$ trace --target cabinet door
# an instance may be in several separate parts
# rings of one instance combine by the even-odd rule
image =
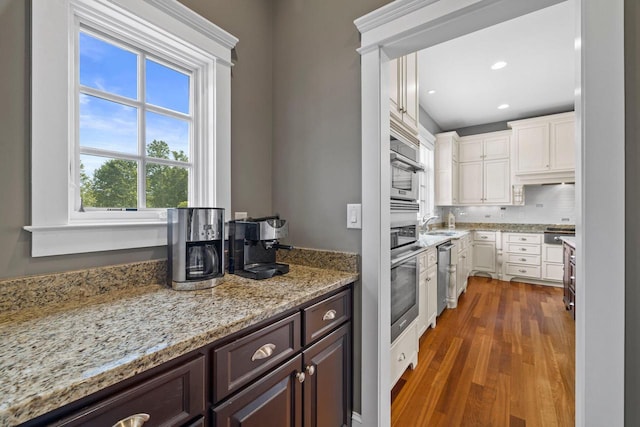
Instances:
[[[231,399],[213,409],[215,426],[235,427],[250,426],[273,427],[302,427],[302,384],[297,380],[297,375],[302,364],[302,356],[298,355],[282,366],[264,377]]]
[[[502,203],[506,204],[510,202],[511,191],[509,163],[509,159],[502,159],[500,160],[492,160],[484,162],[483,177],[484,194],[483,203],[495,204]]]
[[[575,170],[575,132],[573,119],[553,121],[550,124],[550,169],[554,171],[561,170]]]
[[[495,249],[495,243],[491,242],[475,242],[473,248],[473,270],[477,271],[481,271],[495,273],[495,261],[496,256]]]
[[[425,271],[420,274],[419,285],[419,305],[418,328],[418,337],[422,336],[422,334],[426,331],[429,317],[428,314],[428,273],[426,269]]]
[[[350,350],[350,323],[347,323],[305,351],[303,355],[306,377],[304,383],[304,427],[340,426],[349,425],[351,414],[350,388],[351,384]]]
[[[468,162],[481,161],[483,158],[483,142],[482,138],[464,138],[459,141],[459,162]]]
[[[516,159],[515,174],[522,174],[542,172],[546,172],[549,167],[549,128],[548,123],[540,123],[542,124],[531,125],[515,128],[514,132],[516,155]]]
[[[459,169],[460,185],[459,203],[464,204],[479,204],[483,203],[483,161],[477,161],[473,162],[460,163]]]
[[[402,81],[400,80],[402,75],[401,69],[402,57],[397,59],[394,59],[389,62],[389,69],[390,77],[389,84],[390,112],[392,116],[396,118],[396,120],[400,121],[402,120],[401,105],[402,100],[401,95]]]
[[[404,63],[405,67],[404,72],[404,87],[405,93],[404,100],[404,106],[403,123],[416,134],[418,134],[418,117],[419,113],[418,100],[418,70],[417,51],[404,57]]]
[[[484,139],[483,156],[483,160],[504,159],[508,159],[510,151],[510,136],[504,135]]]
[[[428,269],[427,274],[427,323],[432,324],[435,328],[435,321],[437,314],[437,276],[437,265],[433,265]]]

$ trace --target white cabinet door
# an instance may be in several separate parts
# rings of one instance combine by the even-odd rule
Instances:
[[[484,202],[483,193],[483,163],[481,160],[474,162],[459,163],[459,175],[460,179],[459,196],[459,203],[464,204],[481,204]]]
[[[485,161],[483,172],[483,184],[484,190],[483,203],[488,204],[510,203],[511,193],[509,159],[505,159]]]
[[[564,259],[563,258],[563,249],[562,245],[558,245],[548,244],[544,243],[542,249],[542,260],[548,262],[559,263],[563,263]]]
[[[549,127],[548,123],[541,123],[515,128],[514,133],[516,157],[515,174],[522,174],[544,172],[549,169]]]
[[[567,170],[575,170],[575,125],[574,121],[571,117],[570,119],[560,120],[550,122],[550,169],[554,171]]]
[[[494,273],[495,271],[496,254],[494,242],[475,242],[473,246],[473,270]]]
[[[427,275],[427,324],[430,324],[433,328],[436,324],[437,308],[437,265],[435,264],[428,268]]]
[[[481,161],[483,158],[483,138],[462,138],[459,142],[459,162],[466,162]]]
[[[502,159],[509,158],[510,150],[510,137],[506,135],[501,135],[503,136],[498,136],[484,139],[484,143],[483,158],[485,160]]]
[[[400,80],[402,75],[401,67],[402,57],[397,59],[394,59],[389,62],[390,82],[389,90],[390,104],[390,113],[396,120],[400,121],[402,120],[401,105],[402,100],[401,95],[402,81]]]
[[[422,335],[426,330],[428,326],[428,321],[429,317],[428,312],[428,272],[423,272],[425,273],[420,274],[419,285],[419,304],[418,327],[418,337],[422,336]]]
[[[405,95],[403,122],[407,126],[416,134],[418,133],[419,112],[418,101],[418,70],[417,51],[404,57],[405,63],[404,77],[405,79],[404,85]]]

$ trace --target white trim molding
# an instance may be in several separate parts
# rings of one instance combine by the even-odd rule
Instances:
[[[231,210],[231,50],[239,40],[174,0],[48,0],[32,2],[32,84],[31,193],[32,197],[31,224],[23,228],[32,233],[32,257],[165,245],[166,239],[166,210],[144,210],[132,212],[81,212],[78,194],[77,148],[78,106],[77,85],[77,32],[81,24],[128,43],[191,70],[194,88],[192,95],[195,121],[191,130],[194,136],[191,154],[193,167],[189,180],[189,203],[193,206],[215,206]]]

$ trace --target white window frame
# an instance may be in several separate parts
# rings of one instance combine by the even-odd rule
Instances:
[[[24,228],[32,233],[32,253],[33,257],[166,245],[166,210],[149,210],[134,212],[75,212],[76,183],[74,167],[77,100],[77,31],[79,22],[150,51],[175,63],[188,65],[201,89],[194,96],[194,111],[201,115],[192,129],[195,141],[190,158],[194,165],[194,173],[190,174],[190,205],[223,207],[230,212],[230,128],[231,50],[239,40],[174,0],[49,0],[32,2],[32,188],[32,224]]]
[[[419,187],[419,207],[418,220],[434,215],[435,211],[435,142],[436,138],[425,128],[419,124],[420,156],[420,161],[425,167],[424,172],[420,174]]]

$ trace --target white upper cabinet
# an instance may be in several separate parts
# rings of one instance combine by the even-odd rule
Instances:
[[[448,132],[436,135],[435,152],[435,205],[440,206],[458,205],[458,136],[456,132]]]
[[[389,95],[390,99],[391,129],[413,142],[418,143],[419,111],[418,84],[418,68],[417,53],[413,53],[390,61],[390,91]]]
[[[575,122],[574,113],[571,112],[510,122],[507,124],[513,129],[513,143],[512,164],[517,183],[524,184],[533,184],[556,183],[575,180]]]
[[[464,137],[459,139],[459,204],[473,205],[488,204],[509,204],[511,199],[510,164],[509,156],[510,138],[511,131],[503,131]]]

